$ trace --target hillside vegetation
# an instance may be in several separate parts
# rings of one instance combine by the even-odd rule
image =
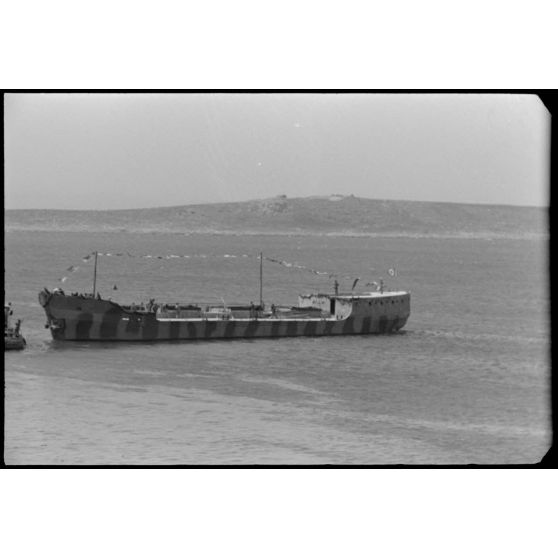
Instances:
[[[6,210],[5,215],[5,230],[109,231],[136,232],[271,234],[395,235],[475,236],[480,235],[523,237],[543,235],[547,234],[547,210],[542,208],[507,206],[376,200],[346,196],[333,195],[324,197],[290,198],[283,196],[267,199],[233,203],[222,203],[128,210],[83,211],[77,210]]]

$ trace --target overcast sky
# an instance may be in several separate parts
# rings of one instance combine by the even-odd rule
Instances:
[[[285,194],[290,197],[337,194],[351,194],[367,198],[547,206],[549,182],[550,115],[537,96],[521,95],[434,94],[274,94],[8,94],[5,98],[5,208],[118,209],[248,200]]]

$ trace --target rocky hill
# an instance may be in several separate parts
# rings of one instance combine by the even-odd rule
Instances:
[[[7,231],[23,230],[96,231],[198,233],[271,234],[304,234],[408,236],[464,236],[527,237],[547,234],[547,210],[543,208],[508,206],[377,200],[348,196],[333,195],[318,197],[296,198],[278,197],[244,202],[195,205],[128,210],[83,211],[77,210],[5,210],[5,227]]]

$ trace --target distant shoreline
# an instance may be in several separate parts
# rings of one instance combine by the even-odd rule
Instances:
[[[29,232],[34,233],[80,233],[103,234],[164,235],[174,235],[191,236],[195,235],[220,236],[264,236],[268,237],[277,236],[300,237],[361,238],[396,238],[476,240],[546,240],[551,236],[547,233],[530,232],[514,234],[510,233],[480,232],[428,233],[400,232],[391,232],[365,233],[354,231],[320,232],[316,231],[244,231],[222,230],[203,230],[181,231],[151,229],[147,230],[133,230],[74,228],[49,228],[9,226],[5,228],[5,233]]]
[[[195,203],[178,205],[111,209],[112,208],[90,209],[62,208],[4,208],[9,212],[36,212],[112,213],[162,211],[178,209],[200,209],[221,206],[240,207],[244,205],[267,203],[281,201],[294,203],[307,202],[334,202],[354,200],[366,203],[370,202],[380,204],[402,204],[445,206],[460,206],[472,208],[505,208],[547,210],[549,206],[543,205],[521,205],[509,204],[437,201],[390,199],[359,197],[352,195],[331,194],[333,195],[298,197],[288,197],[284,194],[268,198],[260,198],[240,201]]]
[[[461,204],[434,202],[417,202],[378,200],[348,196],[294,198],[280,197],[252,201],[128,210],[5,210],[5,230],[9,232],[17,231],[104,232],[121,233],[242,235],[360,237],[365,238],[388,237],[423,238],[546,238],[548,234],[548,210],[544,208]]]

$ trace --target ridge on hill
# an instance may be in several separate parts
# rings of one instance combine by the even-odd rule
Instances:
[[[280,234],[289,234],[387,236],[465,236],[528,237],[548,234],[547,209],[534,207],[384,200],[379,200],[334,194],[330,196],[319,196],[300,198],[289,198],[285,196],[241,202],[202,204],[129,210],[5,210],[5,230],[10,231],[22,230],[49,231],[89,231],[193,233]]]

